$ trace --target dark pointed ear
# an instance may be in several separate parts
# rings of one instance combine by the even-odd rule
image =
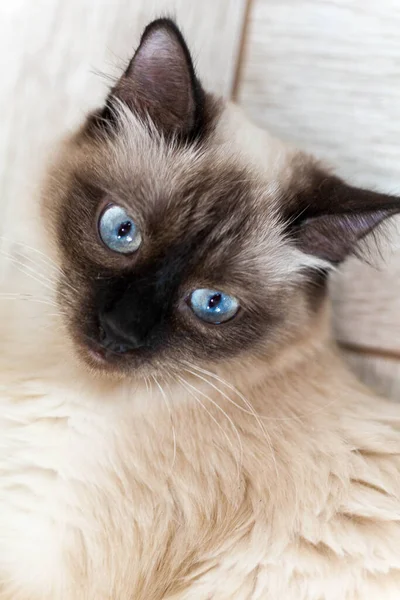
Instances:
[[[287,216],[289,223],[289,233],[303,252],[337,264],[343,261],[350,254],[357,252],[357,243],[387,218],[400,212],[400,198],[355,187],[347,184],[338,177],[316,173],[309,188],[296,196]]]
[[[164,135],[195,136],[200,128],[203,114],[204,93],[196,76],[190,54],[182,34],[174,22],[168,19],[159,19],[148,25],[144,31],[138,48],[124,73],[111,92],[103,118],[112,116],[113,99],[118,99],[145,120],[149,118]]]

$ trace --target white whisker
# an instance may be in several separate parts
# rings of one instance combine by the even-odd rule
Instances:
[[[58,271],[61,270],[55,261],[49,257],[41,251],[23,242],[12,240],[4,236],[0,236],[0,240],[8,242],[14,245],[20,246],[32,252],[35,252],[38,256],[38,260],[40,260],[44,263]]]
[[[40,271],[36,271],[36,273],[44,278],[47,278],[49,281],[54,282],[54,286],[58,283],[58,279],[62,277],[63,284],[67,286],[73,293],[78,293],[78,291],[67,279],[65,272],[60,268],[55,269],[55,267],[50,267],[57,271],[53,274],[46,274]],[[21,253],[20,252],[20,256],[25,260],[29,260],[33,265],[38,266],[36,262],[33,258]],[[23,266],[28,267],[28,264]],[[46,269],[48,265],[45,265]]]
[[[19,254],[14,255],[10,252],[0,248],[0,251],[3,255],[26,269],[30,270],[45,281],[52,284],[55,288],[58,281],[58,279],[62,277],[63,284],[69,288],[74,294],[78,293],[77,288],[70,283],[64,270],[51,259],[42,252],[32,247],[20,242],[15,242],[16,245],[21,246],[23,250],[28,249],[29,251],[37,253],[38,256],[33,257],[26,253],[19,248],[15,251]],[[32,265],[41,269],[44,268],[53,270],[52,273],[37,270],[32,268]],[[31,266],[25,264],[26,260],[30,262]],[[0,240],[5,238],[0,235]],[[37,264],[39,260],[43,264]]]
[[[237,408],[246,414],[249,414],[255,417],[256,416],[261,420],[269,421],[274,422],[284,422],[296,420],[296,421],[300,422],[300,417],[296,415],[289,417],[271,417],[266,415],[262,415],[256,412],[254,408],[251,404],[241,393],[237,388],[227,381],[208,370],[199,367],[190,363],[186,363],[189,367],[211,377],[219,382],[237,394],[240,399],[249,407],[249,411],[238,405]]]
[[[243,447],[239,432],[233,421],[229,415],[211,398],[206,394],[194,386],[193,386],[186,380],[185,380],[179,376],[177,377],[187,390],[196,400],[203,408],[217,425],[223,433],[231,447],[234,452],[235,449],[232,441],[212,414],[203,404],[199,399],[199,398],[189,391],[192,390],[199,394],[214,405],[216,409],[222,413],[231,425],[233,431],[237,437],[239,443],[240,451],[240,456],[239,460],[237,464],[238,474],[239,479],[243,460]]]
[[[40,273],[45,273],[50,277],[55,279],[62,273],[61,269],[57,268],[52,265],[42,262],[44,261],[38,262],[38,257],[33,257],[26,254],[19,249],[15,253],[15,257],[19,259],[23,262],[28,261],[34,265],[38,268],[41,269]]]
[[[22,266],[27,269],[31,270],[37,275],[44,278],[46,281],[50,281],[52,282],[57,280],[55,275],[46,273],[46,274],[38,270],[29,265],[25,264],[25,260],[28,260],[36,266],[38,266],[36,262],[30,257],[24,255],[20,253],[18,256],[14,254],[3,249],[0,249],[0,251],[5,257],[10,259],[14,264]]]
[[[53,301],[49,299],[36,297],[29,294],[18,293],[4,292],[0,292],[0,300],[13,300],[20,301],[35,302],[48,305],[53,307],[58,308],[58,305]]]
[[[234,401],[223,391],[217,386],[201,375],[190,369],[185,369],[187,372],[203,381],[218,392],[223,397],[237,408],[242,411],[252,416],[256,421],[270,449],[273,462],[277,477],[278,477],[278,467],[275,454],[275,450],[272,443],[271,437],[267,431],[259,416],[256,412],[251,404],[239,391],[224,380],[215,376],[221,383],[226,385],[228,388],[233,390],[246,405],[249,410],[244,409]],[[205,372],[209,375],[213,375],[209,372]]]
[[[54,281],[49,278],[44,276],[40,273],[28,266],[23,263],[10,254],[6,253],[2,250],[0,250],[1,253],[8,258],[10,258],[19,271],[24,274],[51,291],[54,292]]]
[[[159,389],[164,401],[168,411],[171,423],[173,439],[173,458],[170,470],[172,472],[176,461],[177,445],[175,425],[174,426],[173,416],[170,404],[164,389],[162,387],[155,375],[151,376]]]
[[[255,417],[263,418],[258,415],[251,406],[248,400],[233,386],[226,381],[219,377],[215,375],[211,372],[200,368],[190,364],[190,368],[200,372],[211,377],[227,387],[236,393],[241,400],[248,406],[248,409],[244,408],[238,404],[226,395],[222,390],[202,376],[198,373],[194,372],[187,368],[186,371],[190,372],[193,376],[197,377],[202,380],[215,389],[238,409],[245,413]]]

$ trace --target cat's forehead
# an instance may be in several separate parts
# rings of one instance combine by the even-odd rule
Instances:
[[[259,235],[266,241],[269,237],[273,246],[277,245],[277,207],[282,192],[280,179],[273,175],[269,181],[259,176],[258,167],[235,140],[223,119],[219,119],[210,135],[196,144],[182,144],[164,139],[155,131],[149,132],[148,126],[141,123],[131,112],[125,116],[117,136],[96,144],[91,151],[85,154],[90,158],[83,170],[87,181],[97,187],[112,202],[122,204],[151,236],[154,243],[175,244],[178,239],[198,243],[203,239],[227,246],[234,239],[237,249],[244,248],[246,240],[254,242]],[[79,161],[79,170],[85,161]]]
[[[242,116],[231,106],[215,116],[208,136],[195,144],[184,144],[165,139],[129,111],[121,111],[117,134],[110,136],[79,136],[71,141],[63,158],[57,180],[64,179],[64,183],[56,186],[52,196],[58,195],[58,210],[51,209],[51,216],[67,246],[79,247],[79,255],[95,259],[97,255],[95,236],[87,232],[95,232],[100,208],[109,203],[121,204],[136,221],[142,232],[144,241],[141,256],[149,260],[178,251],[187,260],[195,250],[197,263],[220,278],[223,273],[232,278],[235,273],[248,273],[249,277],[262,272],[270,283],[298,270],[299,256],[286,242],[279,213],[279,206],[288,189],[288,180],[293,169],[293,155],[267,136],[257,140],[257,130],[242,122]],[[105,265],[109,259],[105,256],[101,259]],[[116,262],[110,254],[110,261]]]
[[[234,107],[228,105],[223,109],[215,110],[210,122],[208,135],[195,143],[185,144],[164,139],[155,128],[151,129],[130,111],[120,109],[118,134],[105,138],[90,140],[76,155],[75,168],[90,182],[140,213],[139,217],[149,220],[171,219],[173,224],[186,223],[189,211],[192,218],[197,215],[201,222],[206,213],[244,221],[256,213],[258,218],[274,213],[292,178],[294,157],[291,151],[265,134],[260,140],[259,130],[246,123]]]

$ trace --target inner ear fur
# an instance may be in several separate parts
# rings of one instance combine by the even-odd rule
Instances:
[[[169,19],[158,19],[149,24],[144,30],[139,45],[128,66],[109,94],[105,106],[96,120],[104,125],[116,122],[118,111],[114,109],[120,101],[144,121],[149,120],[166,136],[174,136],[178,138],[195,138],[203,126],[204,114],[205,93],[196,75],[192,59],[187,45],[181,32],[175,23]]]
[[[300,249],[304,252],[335,264],[341,263],[347,256],[355,252],[359,241],[388,218],[400,212],[400,198],[390,195],[369,190],[350,185],[339,177],[316,170],[303,190],[293,195],[285,209],[285,217],[290,235]]]

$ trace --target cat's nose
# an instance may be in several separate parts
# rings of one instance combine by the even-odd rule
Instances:
[[[144,341],[137,335],[131,332],[125,332],[123,329],[115,319],[112,313],[100,313],[98,318],[99,320],[99,340],[102,346],[109,351],[121,354],[137,349],[144,346]]]

